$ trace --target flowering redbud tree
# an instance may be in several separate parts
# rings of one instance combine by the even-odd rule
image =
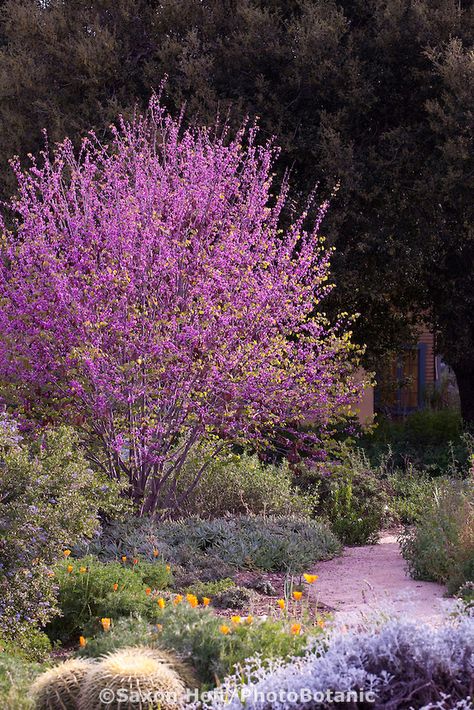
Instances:
[[[129,477],[130,493],[141,514],[160,514],[174,499],[181,468],[192,448],[205,438],[214,443],[215,452],[231,440],[263,447],[276,429],[296,435],[301,422],[311,420],[324,430],[346,412],[358,395],[350,338],[344,318],[330,326],[317,304],[328,294],[329,255],[317,233],[326,205],[322,207],[315,225],[305,230],[306,212],[284,230],[278,228],[288,192],[286,181],[278,191],[272,191],[272,167],[277,153],[272,145],[257,146],[255,129],[243,129],[234,137],[205,129],[185,129],[153,99],[146,115],[118,123],[107,146],[91,133],[77,155],[68,139],[23,172],[15,161],[19,192],[10,204],[9,230],[3,222],[3,255],[0,271],[1,330],[0,379],[14,387],[29,418],[48,421],[53,412],[81,429],[91,456],[115,478]]]

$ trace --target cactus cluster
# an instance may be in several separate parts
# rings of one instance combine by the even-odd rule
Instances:
[[[182,707],[186,688],[183,678],[187,673],[171,655],[156,649],[137,647],[130,647],[108,654],[96,661],[77,659],[67,661],[41,675],[34,684],[32,692],[36,710],[115,710],[119,708],[123,710],[143,708],[161,710],[177,710]]]

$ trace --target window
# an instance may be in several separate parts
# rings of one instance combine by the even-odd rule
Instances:
[[[426,344],[421,343],[414,347],[406,347],[398,356],[394,357],[377,373],[376,410],[398,416],[402,416],[410,412],[423,407],[424,401],[426,361]]]

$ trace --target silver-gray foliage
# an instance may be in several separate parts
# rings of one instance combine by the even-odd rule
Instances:
[[[381,628],[367,632],[334,635],[325,649],[319,646],[302,658],[263,664],[257,659],[251,660],[233,676],[226,679],[213,698],[200,706],[206,709],[225,710],[310,710],[338,705],[319,700],[322,693],[354,691],[374,691],[376,702],[366,703],[356,699],[338,706],[346,708],[373,708],[377,710],[417,709],[466,710],[474,708],[471,699],[474,695],[474,618],[464,617],[439,629],[410,622],[390,621]],[[316,699],[302,701],[301,689],[308,689]]]

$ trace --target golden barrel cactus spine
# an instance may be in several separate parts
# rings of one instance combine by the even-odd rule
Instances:
[[[93,667],[84,679],[78,701],[78,710],[136,710],[142,708],[148,710],[177,710],[183,707],[186,687],[179,673],[179,664],[175,662],[171,656],[161,651],[148,648],[134,647],[120,650],[107,655]]]
[[[38,677],[32,686],[31,693],[34,703],[35,710],[77,710],[77,701],[81,684],[86,674],[94,665],[94,661],[83,659],[70,659],[50,669]]]

